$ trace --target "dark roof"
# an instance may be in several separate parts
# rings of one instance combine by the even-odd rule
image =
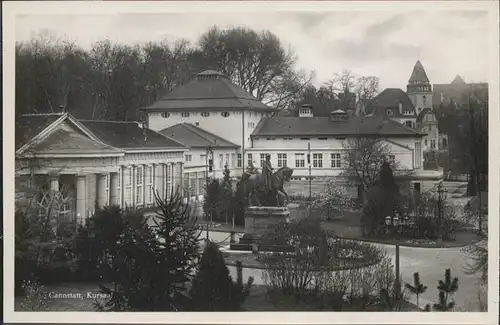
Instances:
[[[89,137],[78,132],[72,132],[61,129],[58,129],[52,133],[42,142],[36,145],[33,149],[38,153],[49,153],[53,154],[58,153],[79,153],[90,154],[113,153],[119,153],[123,151],[95,141],[89,138]]]
[[[216,147],[233,147],[237,148],[239,146],[220,137],[201,128],[191,124],[187,123],[181,123],[162,130],[160,133],[173,139],[189,147],[201,147],[205,148],[209,146]]]
[[[174,89],[170,92],[151,105],[144,108],[142,110],[165,111],[206,110],[212,110],[216,109],[227,110],[275,111],[275,109],[267,106],[258,100],[251,94],[231,82],[220,73],[216,71],[212,71],[208,70],[198,74],[196,79]]]
[[[391,109],[393,114],[389,117],[401,117],[416,116],[416,112],[412,102],[411,101],[406,92],[398,88],[387,88],[372,99],[366,102],[366,106],[365,110],[366,114],[371,113],[378,116],[387,116],[387,109]],[[412,112],[408,115],[400,114],[399,109],[399,103],[402,103],[403,112]]]
[[[372,135],[387,136],[417,136],[423,134],[407,127],[395,121],[378,117],[353,117],[342,121],[333,120],[329,117],[311,117],[307,118],[287,117],[274,117],[272,118],[264,118],[261,120],[252,134],[252,137],[259,136],[312,136],[316,135],[347,136],[361,135],[366,136]]]
[[[452,84],[465,84],[465,82],[462,77],[461,77],[458,75],[457,75],[452,82]]]
[[[412,82],[429,82],[429,80],[427,76],[424,68],[421,62],[418,60],[415,65],[413,69],[412,74],[409,80],[410,84]]]
[[[177,148],[185,148],[182,144],[161,134],[150,129],[140,127],[137,122],[115,121],[105,121],[83,120],[78,120],[102,141],[107,144],[117,148],[126,149],[151,149],[156,148],[160,149]]]
[[[15,149],[17,150],[27,143],[36,136],[64,115],[60,113],[55,114],[38,114],[20,115],[15,118]]]

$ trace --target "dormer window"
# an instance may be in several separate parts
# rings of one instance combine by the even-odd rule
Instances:
[[[303,104],[299,109],[299,117],[312,117],[312,114],[311,105],[307,104]]]
[[[386,113],[388,116],[392,116],[393,115],[393,111],[390,109],[389,108],[386,112]]]
[[[170,113],[166,112],[162,112],[164,113],[161,113],[161,116],[164,118],[169,118],[170,117]]]
[[[221,116],[223,117],[227,117],[231,114],[228,112],[221,112]]]
[[[188,118],[190,115],[190,113],[188,112],[182,112],[181,116],[185,118]]]
[[[201,112],[201,116],[204,117],[209,117],[210,115],[210,113],[208,112]]]

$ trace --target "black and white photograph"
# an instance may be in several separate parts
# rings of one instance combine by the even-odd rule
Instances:
[[[98,320],[101,311],[126,322],[147,320],[133,315],[163,315],[156,312],[167,312],[172,321],[229,322],[267,322],[262,311],[277,321],[332,322],[437,322],[498,324],[498,188],[498,143],[489,143],[489,133],[498,140],[498,95],[499,5],[495,1],[397,2],[197,2],[12,2],[3,5],[4,137],[4,306],[10,321],[52,319],[66,323],[82,321],[68,312],[87,312],[86,321]],[[487,239],[492,228],[494,244]]]

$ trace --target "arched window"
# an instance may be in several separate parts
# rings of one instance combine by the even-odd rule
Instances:
[[[393,115],[393,111],[390,109],[389,108],[386,112],[386,113],[388,116],[392,116]]]
[[[164,113],[161,113],[161,115],[163,118],[167,118],[170,117],[170,113],[166,112],[162,112]]]
[[[204,117],[209,117],[210,115],[210,113],[208,112],[201,112],[201,116]]]
[[[226,117],[227,117],[231,114],[228,112],[221,112],[221,116]]]
[[[185,118],[189,117],[190,115],[190,113],[188,112],[182,112],[181,116]]]

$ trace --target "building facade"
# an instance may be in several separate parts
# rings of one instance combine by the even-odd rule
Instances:
[[[250,144],[250,136],[261,119],[273,115],[277,110],[266,106],[249,93],[240,88],[228,80],[225,76],[218,72],[209,70],[198,74],[194,80],[173,90],[151,105],[142,109],[146,116],[148,127],[158,132],[181,123],[188,123],[218,136],[239,146],[239,152],[242,156]]]
[[[188,148],[178,142],[142,126],[136,122],[89,121],[77,120],[67,113],[59,114],[25,115],[16,118],[16,202],[19,206],[34,205],[39,214],[46,213],[52,194],[62,195],[65,202],[64,214],[68,218],[81,223],[95,212],[95,207],[103,207],[107,205],[141,208],[155,205],[155,190],[160,196],[168,197],[182,186],[184,170],[184,156]]]

